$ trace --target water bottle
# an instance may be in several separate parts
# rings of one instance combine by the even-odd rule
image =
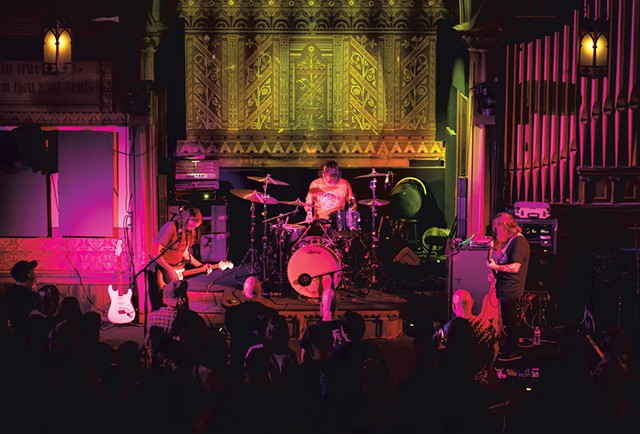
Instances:
[[[541,332],[539,326],[534,327],[533,344],[535,346],[539,346],[541,342]]]

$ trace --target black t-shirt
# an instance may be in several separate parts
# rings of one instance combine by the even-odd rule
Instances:
[[[26,328],[27,319],[31,311],[36,308],[36,293],[29,288],[18,284],[13,284],[6,289],[4,302],[5,302],[8,320],[9,320],[14,331],[24,332]]]
[[[341,331],[341,325],[342,321],[339,318],[338,320],[322,321],[309,325],[305,331],[300,341],[300,348],[305,350],[304,360],[309,360],[313,354],[313,350],[310,338],[310,329],[317,327],[323,327],[329,329],[333,337],[333,348],[344,342]]]
[[[525,284],[527,274],[530,255],[530,245],[524,236],[520,235],[514,237],[504,250],[499,253],[495,261],[500,265],[515,263],[521,263],[518,273],[496,272],[496,289],[497,297],[502,301],[518,300],[524,294]]]
[[[278,314],[277,311],[259,302],[247,300],[239,305],[228,309],[225,314],[225,327],[230,336],[230,343],[232,355],[236,362],[243,361],[247,349],[252,346],[260,343],[264,343],[265,332],[270,320]]]

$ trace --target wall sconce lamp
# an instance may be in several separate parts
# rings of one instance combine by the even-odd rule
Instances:
[[[589,5],[590,1],[585,1],[585,16],[581,19],[580,24],[578,64],[578,75],[593,78],[606,76],[608,67],[608,50],[609,24],[606,18],[601,16],[597,18],[589,16],[595,11],[594,5]]]
[[[54,24],[45,28],[44,33],[44,66],[43,70],[44,74],[50,74],[55,75],[73,72],[72,57],[72,40],[70,28],[66,25],[64,21],[56,20]]]

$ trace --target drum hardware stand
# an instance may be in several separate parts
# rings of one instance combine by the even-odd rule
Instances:
[[[348,288],[356,286],[350,276],[351,272],[350,267],[348,262],[351,249],[351,245],[353,240],[352,238],[347,238],[344,242],[344,246],[338,246],[343,248],[345,255],[341,258],[343,266],[342,270],[344,271],[338,289],[350,289]]]
[[[256,261],[257,251],[254,246],[255,246],[255,203],[251,201],[250,210],[250,248],[245,254],[241,262],[237,268],[239,270],[244,263],[249,259],[250,261],[250,275],[256,275]],[[237,277],[237,274],[234,276]]]
[[[262,283],[266,285],[269,279],[268,274],[269,267],[268,250],[268,240],[267,223],[268,219],[267,204],[266,200],[263,203],[263,210],[262,214],[263,220],[262,250],[261,260],[263,269],[262,272],[263,278]],[[265,182],[263,185],[263,194],[266,199],[268,196],[267,191],[269,182]]]
[[[299,284],[304,287],[308,286],[312,283],[313,279],[320,278],[329,275],[331,283],[331,288],[334,292],[336,290],[334,279],[335,274],[341,272],[345,269],[340,267],[340,269],[327,272],[312,276],[307,273],[303,273],[299,275],[298,280]],[[319,281],[319,288],[322,289],[322,278]],[[319,297],[322,298],[322,291],[319,291]]]
[[[376,194],[375,194],[377,182],[375,176],[370,182],[370,188],[372,192],[372,198],[370,207],[371,211],[371,250],[366,256],[364,265],[362,271],[370,273],[364,289],[363,290],[364,295],[367,295],[370,289],[377,286],[381,289],[383,289],[382,276],[381,277],[382,269],[377,256],[377,247],[379,239],[378,229],[376,225],[376,218],[377,214],[376,207]]]
[[[296,214],[298,211],[297,206],[296,209],[287,213],[281,213],[277,216],[265,220],[264,224],[274,220],[277,221],[276,231],[277,253],[278,266],[277,273],[277,279],[280,289],[279,293],[272,291],[272,295],[281,295],[283,291],[284,279],[283,269],[284,253],[284,225],[288,223],[288,216]],[[283,222],[285,215],[287,218]]]

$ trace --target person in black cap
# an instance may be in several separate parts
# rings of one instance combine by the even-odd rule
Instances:
[[[37,266],[37,260],[30,261],[20,260],[11,268],[11,276],[16,282],[8,287],[5,293],[5,302],[7,314],[9,330],[17,337],[24,337],[27,319],[31,311],[36,308],[36,293],[33,291],[37,283],[37,278],[34,270]]]

